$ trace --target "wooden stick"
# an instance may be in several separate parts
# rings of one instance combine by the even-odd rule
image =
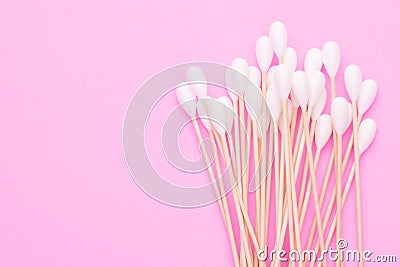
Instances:
[[[301,244],[299,222],[299,217],[297,204],[297,200],[295,188],[294,175],[293,161],[291,151],[290,141],[289,124],[288,120],[287,99],[283,103],[283,120],[284,124],[283,129],[284,133],[285,153],[286,168],[287,182],[287,191],[288,197],[292,202],[291,204],[289,201],[289,212],[293,212],[291,216],[289,213],[289,224],[290,226],[290,221],[292,216],[292,218],[294,226],[296,246],[295,247],[301,255]],[[302,266],[302,262],[301,261],[297,262],[300,267]],[[293,228],[288,230],[293,232]]]
[[[334,151],[332,151],[327,170],[325,175],[324,182],[321,192],[320,197],[320,204],[322,205],[326,192],[327,185],[332,171],[333,160],[336,155],[335,155]],[[335,202],[336,197],[335,195],[336,189],[336,185],[331,195],[331,199],[330,199],[324,219],[323,224],[323,228],[325,232],[325,230],[327,225]],[[348,163],[350,153],[353,145],[353,142],[352,137],[349,141],[347,148],[346,154],[343,159],[342,168],[342,175],[343,175]],[[306,249],[310,249],[312,244],[313,236],[314,238],[315,228],[316,218],[314,218],[313,226],[311,229],[309,239],[307,243]],[[358,126],[361,121],[361,116],[359,116],[358,121]]]
[[[281,136],[280,150],[279,167],[279,201],[280,219],[280,223],[282,223],[283,217],[283,213],[285,209],[286,211],[286,206],[283,205],[285,197],[285,181],[286,183],[284,168],[284,143]],[[289,216],[291,215],[289,214],[288,214]],[[278,124],[277,127],[278,129]]]
[[[303,206],[304,200],[305,188],[307,180],[308,170],[308,159],[306,156],[305,161],[305,162],[303,170],[303,176],[302,176],[300,192],[299,197],[299,202],[302,208]],[[313,119],[311,126],[310,134],[311,138],[311,142],[312,142],[314,138],[316,121],[314,120]],[[313,167],[316,168],[317,166]]]
[[[319,201],[320,203],[320,210],[322,207],[327,188],[333,165],[335,155],[333,150],[332,149],[327,169],[320,195]],[[309,237],[306,245],[306,249],[309,250],[311,247],[313,239],[315,233],[316,225],[316,218],[314,217],[311,229],[309,233]],[[323,231],[325,229],[323,223]]]
[[[320,204],[322,205],[325,196],[329,178],[331,174],[332,169],[333,161],[335,155],[334,151],[332,151],[327,170],[325,176],[324,182],[321,190],[320,197]],[[342,176],[346,168],[353,145],[354,140],[353,139],[353,132],[352,134],[348,143],[348,144],[345,155],[343,158],[342,169]],[[325,232],[326,224],[328,223],[335,200],[335,194],[336,190],[335,188],[331,196],[323,223],[323,228]],[[306,247],[309,250],[311,247],[313,239],[315,232],[316,222],[316,218],[314,218],[309,237]],[[363,117],[359,115],[358,120],[358,126],[360,123],[362,118]]]
[[[241,193],[235,185],[234,189],[236,189],[235,193],[236,192],[238,196],[238,202],[239,206],[243,213],[243,219],[249,231],[250,236],[253,243],[254,248],[259,251],[259,244],[258,244],[256,236],[249,217],[248,212],[243,202],[241,197]],[[228,164],[229,162],[230,155],[229,150],[230,145],[228,143],[226,139],[226,137],[221,138],[219,135],[216,135],[217,138],[216,138],[218,146],[223,150],[223,156],[225,164]],[[228,174],[230,175],[231,181],[235,182],[232,167],[228,168]]]
[[[266,189],[267,190],[266,195],[266,217],[264,221],[265,229],[265,238],[264,240],[266,245],[268,242],[268,237],[269,221],[270,207],[271,191],[272,171],[271,169],[272,165],[273,149],[274,135],[272,127],[272,123],[271,121],[270,128],[269,141],[268,164],[267,168],[268,168],[267,184]]]
[[[242,186],[242,192],[243,196],[247,195],[243,192],[246,190],[247,192],[247,188],[244,188],[245,179],[243,179],[243,175],[244,175],[246,171],[245,168],[246,168],[245,164],[247,163],[246,158],[246,153],[247,149],[246,146],[247,142],[247,138],[244,125],[245,118],[244,111],[244,101],[242,97],[239,97],[239,118],[240,126],[239,124],[240,136],[240,148],[241,154],[240,152],[241,158],[241,172],[240,174]]]
[[[232,225],[227,202],[225,196],[219,192],[218,186],[216,183],[215,175],[212,168],[208,154],[203,142],[202,143],[203,138],[201,134],[197,119],[193,119],[192,122],[203,154],[207,165],[208,165],[208,172],[209,174],[218,198],[217,202],[220,208],[221,214],[223,217],[225,226],[226,226],[231,245],[232,253],[234,258],[235,266],[240,266],[237,251],[236,243],[234,237]],[[211,133],[210,137],[214,138],[212,132]],[[220,180],[222,184],[222,186],[224,181]],[[216,161],[218,157],[216,154]]]
[[[306,211],[308,206],[310,193],[311,193],[311,189],[310,184],[311,186],[310,180],[307,185],[304,201],[303,203],[300,203],[300,207],[299,210],[301,211],[300,224],[300,229],[302,229],[303,224],[305,217]],[[316,169],[317,168],[320,155],[321,151],[322,150],[318,149],[317,148],[314,160],[314,169]],[[319,205],[321,206],[322,204],[320,200],[319,201]],[[305,174],[307,177],[307,172]],[[306,179],[307,178],[303,179],[306,180]],[[321,207],[318,208],[321,209]]]
[[[338,134],[336,135],[337,145],[337,165],[336,184],[336,203],[342,203],[342,135]],[[342,207],[340,204],[335,206],[337,206],[336,234],[336,239],[337,241],[341,239],[342,235],[342,228],[341,230],[342,224]],[[338,260],[336,263],[336,267],[342,266],[342,262]],[[338,245],[337,246],[338,251],[340,249]]]
[[[265,181],[267,172],[266,161],[267,154],[267,150],[266,146],[267,142],[266,131],[267,127],[266,122],[266,115],[268,111],[265,101],[262,101],[262,120],[261,124],[262,138],[265,134],[265,139],[261,139],[261,149],[262,147],[261,159],[260,178],[259,182],[261,183],[260,206],[260,231],[261,239],[260,241],[263,246],[266,244],[266,233],[268,230],[268,219],[266,222],[266,217],[268,218],[268,211],[266,210],[266,206],[269,205],[269,196],[267,192],[265,192],[269,190],[270,185],[267,185],[268,181]],[[261,86],[261,91],[264,100],[266,96],[267,86],[266,77],[267,79],[267,73],[263,71],[262,75]],[[259,265],[264,266],[264,262]]]
[[[291,121],[290,126],[290,139],[293,140],[296,127],[297,121],[298,108],[294,108],[296,109],[293,109]]]
[[[360,160],[358,137],[358,126],[357,107],[357,103],[353,99],[352,104],[353,127],[354,145],[354,163],[355,173],[356,195],[356,201],[357,219],[358,241],[358,251],[363,254],[362,229],[362,222],[361,205],[360,182],[360,177],[359,158]],[[359,262],[359,267],[363,267],[363,258]]]
[[[353,165],[348,176],[347,182],[346,183],[345,188],[343,192],[342,205],[341,204],[342,208],[344,205],[353,180],[355,171],[354,164]],[[330,230],[328,234],[327,239],[325,244],[326,248],[331,243],[336,227],[337,214],[335,214],[335,215],[332,222]],[[314,266],[314,264],[313,262],[310,266],[310,267]],[[316,253],[318,253],[318,249],[316,247]],[[320,266],[320,263],[317,265]]]
[[[235,153],[235,157],[236,162],[234,168],[235,166],[235,172],[239,178],[241,176],[238,176],[242,173],[241,169],[240,152],[240,146],[239,125],[239,105],[238,100],[237,100],[233,102],[234,117],[234,121],[233,125],[234,127]],[[245,259],[244,250],[243,251],[244,246],[242,244],[240,248],[240,253],[241,265],[245,264],[242,259]],[[241,180],[239,180],[238,187],[240,191],[242,191],[242,187]],[[242,237],[241,239],[241,244],[242,242]]]
[[[231,243],[233,242],[232,248],[233,252],[235,265],[239,266],[239,261],[238,252],[236,247],[236,243],[234,238],[233,229],[230,216],[228,203],[226,199],[224,185],[222,177],[223,176],[219,159],[218,154],[217,154],[215,159],[215,163],[217,172],[219,179],[219,184],[221,192],[223,205],[225,208],[225,215],[227,219],[228,224],[227,226]],[[215,134],[211,131],[209,131],[209,136],[211,137],[213,142],[216,143]]]
[[[311,178],[312,191],[315,205],[315,212],[317,220],[317,225],[319,240],[320,245],[323,250],[324,247],[324,241],[322,227],[321,216],[319,206],[319,201],[317,188],[316,181],[315,169],[313,168],[312,151],[311,145],[310,138],[307,126],[307,119],[305,115],[304,117],[305,111],[304,107],[303,110],[302,115],[303,123],[303,127],[305,135],[307,149],[307,155],[308,159]],[[322,263],[326,266],[326,260]]]
[[[232,167],[229,163],[230,156],[225,137],[221,138],[218,134],[215,134],[217,143],[221,151],[223,151],[224,159],[226,165],[227,165],[229,174],[233,188],[232,192],[235,205],[237,218],[238,220],[241,239],[241,250],[245,253],[241,257],[246,257],[247,261],[252,261],[251,253],[251,249],[249,246],[246,236],[246,232],[244,226],[244,218],[247,214],[242,210],[246,208],[241,197],[241,193],[237,185],[239,182],[236,183],[232,169]],[[252,228],[247,227],[251,235]],[[242,258],[241,261],[244,259]],[[222,138],[222,143],[221,141]]]
[[[336,96],[336,88],[335,81],[335,77],[330,77],[330,81],[331,93],[331,100],[333,100]]]

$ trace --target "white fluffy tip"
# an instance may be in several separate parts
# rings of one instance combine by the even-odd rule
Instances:
[[[287,46],[287,31],[286,27],[283,23],[279,21],[276,21],[271,24],[269,31],[269,34],[271,39],[273,50],[280,60],[283,56]]]
[[[287,100],[290,93],[292,85],[292,73],[286,64],[281,64],[279,65],[278,65],[274,73],[274,80],[276,88],[278,89],[281,101]]]
[[[197,102],[197,112],[200,119],[207,130],[209,131],[212,129],[211,124],[211,120],[210,122],[209,117],[207,111],[208,101],[212,98],[208,96],[209,97],[203,98],[199,98]]]
[[[266,94],[266,99],[267,105],[269,109],[272,119],[275,123],[278,122],[280,115],[282,111],[282,106],[278,90],[277,89],[274,85],[273,85],[269,87]]]
[[[249,115],[252,121],[254,122],[260,119],[261,118],[262,108],[262,104],[263,98],[261,92],[257,87],[253,86],[252,87],[248,87],[244,95],[245,103]]]
[[[292,117],[293,106],[290,100],[289,99],[287,106],[288,122],[290,124]],[[278,126],[280,131],[281,131],[282,134],[284,129],[284,127],[283,129],[284,125],[283,120],[283,116],[281,116],[279,120]]]
[[[297,67],[297,54],[295,50],[291,47],[287,47],[284,54],[283,59],[284,63],[288,66],[291,71],[291,72],[295,72],[295,71]]]
[[[226,132],[230,132],[232,128],[233,124],[234,116],[233,106],[231,101],[228,97],[224,96],[221,97],[216,99],[225,105],[227,109],[225,109],[224,124],[225,130]]]
[[[317,119],[316,123],[315,136],[315,140],[317,149],[321,149],[325,146],[329,139],[332,133],[332,123],[331,116],[327,114],[323,114]]]
[[[270,38],[267,36],[262,36],[258,38],[256,45],[256,56],[258,64],[262,72],[264,72],[268,71],[272,61],[273,53],[272,44]]]
[[[187,69],[186,75],[187,81],[191,82],[191,87],[193,91],[194,95],[200,98],[203,98],[207,96],[207,83],[205,75],[201,68],[196,66],[193,66]]]
[[[374,80],[370,79],[367,79],[363,82],[358,101],[358,110],[361,115],[365,113],[370,107],[374,101],[375,98],[377,93],[377,84]]]
[[[208,115],[211,120],[211,124],[213,128],[217,131],[219,135],[223,136],[226,132],[231,130],[233,122],[233,110],[231,109],[232,105],[230,99],[227,97],[223,96],[212,101],[208,101]]]
[[[316,71],[320,71],[322,67],[322,52],[320,49],[316,48],[311,48],[306,54],[304,61],[304,69],[307,74],[310,75],[314,72]]]
[[[233,89],[237,92],[239,96],[243,96],[246,87],[247,87],[248,83],[248,79],[249,69],[248,64],[246,60],[242,58],[235,58],[232,62],[231,66],[232,68],[231,72],[232,76],[232,83]]]
[[[303,71],[296,71],[293,76],[293,86],[292,90],[296,99],[298,102],[300,107],[304,107],[307,105],[309,96],[309,80],[307,74]]]
[[[350,125],[352,120],[351,119],[351,113],[352,113],[350,104],[347,102],[345,98],[341,97],[337,97],[332,101],[331,108],[331,113],[332,123],[338,135],[343,135]]]
[[[314,107],[314,106],[320,97],[320,96],[322,92],[325,88],[325,84],[326,80],[325,81],[325,76],[322,72],[318,71],[314,71],[309,77],[310,89],[308,104],[310,107]]]
[[[327,99],[327,91],[325,87],[316,103],[312,109],[312,114],[311,116],[313,121],[317,120],[318,118],[322,113],[326,105]]]
[[[322,52],[322,57],[325,68],[327,72],[330,77],[335,77],[338,71],[340,63],[340,48],[338,44],[336,42],[332,41],[328,41],[323,45]]]
[[[179,85],[176,90],[176,93],[177,99],[179,103],[186,113],[192,118],[196,116],[196,107],[197,109],[196,97],[193,93],[191,89],[190,85]]]
[[[255,86],[260,87],[261,81],[261,73],[259,69],[257,67],[253,66],[249,66],[248,71],[248,77],[249,79]]]
[[[270,86],[275,84],[274,79],[274,74],[277,66],[272,66],[267,73],[267,79],[266,77],[267,83],[267,85]]]
[[[235,92],[232,72],[234,71],[230,68],[228,68],[225,73],[225,84],[229,95],[232,101],[235,102],[238,100],[238,96]]]
[[[361,123],[358,130],[359,134],[359,151],[361,155],[370,145],[374,139],[374,138],[376,134],[377,127],[376,122],[372,119],[364,119]]]
[[[356,101],[358,100],[362,85],[362,75],[360,67],[356,65],[353,64],[348,66],[345,70],[344,78],[345,82],[346,89],[349,96],[352,101]]]

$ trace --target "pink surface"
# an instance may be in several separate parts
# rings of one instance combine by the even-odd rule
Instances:
[[[0,4],[0,226],[0,266],[10,267],[25,266],[97,266],[232,266],[230,250],[217,205],[196,209],[179,209],[166,206],[151,199],[138,188],[128,173],[122,152],[121,131],[125,109],[136,89],[150,76],[166,67],[186,61],[207,60],[229,64],[234,57],[240,56],[255,64],[254,48],[257,37],[266,33],[270,23],[277,19],[286,23],[289,33],[289,45],[297,49],[301,63],[307,50],[330,39],[337,41],[342,49],[341,75],[346,64],[355,63],[361,66],[365,77],[377,79],[379,90],[376,102],[367,115],[378,121],[378,133],[373,145],[362,158],[361,165],[365,247],[379,254],[394,254],[400,257],[398,203],[400,199],[398,191],[399,183],[397,168],[399,163],[400,131],[394,114],[400,94],[397,87],[400,57],[398,52],[400,19],[398,1],[255,1],[251,3],[207,0],[199,2],[165,1],[51,1],[47,0],[31,1],[2,0]],[[355,246],[354,193],[345,211],[345,234]],[[187,139],[195,137],[192,129],[188,129]],[[338,84],[343,94],[343,78]]]

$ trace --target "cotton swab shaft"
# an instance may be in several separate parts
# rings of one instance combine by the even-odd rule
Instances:
[[[247,214],[247,212],[243,212],[244,206],[245,206],[241,198],[241,193],[235,183],[234,175],[231,166],[228,166],[228,171],[231,181],[231,182],[234,187],[232,191],[233,193],[233,197],[235,205],[237,217],[239,223],[239,227],[241,239],[241,245],[243,246],[243,250],[244,256],[248,261],[252,261],[251,253],[251,249],[248,244],[246,232],[244,226],[244,218]],[[225,137],[221,138],[218,134],[216,140],[218,145],[223,152],[225,164],[229,164],[229,160],[230,156],[227,146],[226,139]],[[248,227],[249,231],[253,229]],[[223,140],[221,143],[221,139]],[[243,207],[240,206],[243,205]]]
[[[338,134],[336,136],[337,144],[336,148],[337,154],[337,162],[336,193],[336,203],[342,203],[342,150],[342,136]],[[340,240],[342,235],[341,229],[342,225],[342,217],[341,215],[342,211],[342,207],[340,204],[335,206],[337,206],[337,210],[336,231],[336,240]],[[336,264],[337,267],[342,265],[341,261],[337,261]],[[339,249],[338,245],[336,249]]]
[[[214,186],[214,190],[216,191],[218,199],[217,201],[219,205],[221,213],[223,217],[225,225],[227,229],[235,264],[236,266],[240,266],[238,257],[236,244],[233,233],[233,230],[229,213],[228,205],[225,196],[220,197],[219,192],[214,173],[210,164],[210,160],[207,152],[202,142],[203,138],[201,134],[197,119],[194,119],[193,122],[194,128],[203,154],[205,158],[206,163],[208,166],[208,171]],[[219,156],[216,154],[216,163]],[[221,180],[222,185],[223,187],[223,181]],[[214,136],[210,131],[212,137]],[[220,174],[219,177],[223,177]],[[219,165],[219,159],[218,162]]]
[[[312,152],[310,138],[308,130],[306,126],[307,123],[306,118],[304,115],[304,111],[302,115],[303,123],[303,127],[304,129],[307,149],[307,156],[309,161],[309,165],[311,177],[311,183],[315,206],[315,212],[317,220],[317,227],[318,231],[319,241],[321,248],[324,248],[324,242],[322,226],[321,217],[319,206],[318,192],[317,190],[315,172],[313,164],[312,156]],[[324,266],[326,266],[326,261],[324,261]]]
[[[282,217],[281,200],[281,192],[282,190],[283,193],[283,189],[281,190],[280,172],[280,165],[279,160],[280,162],[279,144],[278,127],[277,123],[273,122],[274,140],[274,169],[275,181],[276,204],[277,205],[276,216],[277,221],[276,224],[276,238],[278,238],[280,234],[280,228],[282,224],[281,217]]]
[[[299,210],[301,211],[300,222],[300,229],[302,228],[305,217],[306,212],[309,200],[310,192],[311,191],[310,184],[310,180],[307,185],[304,201],[302,204],[300,201],[300,206]],[[314,160],[314,168],[315,170],[318,164],[321,151],[319,148],[316,152]],[[319,199],[320,205],[321,207],[321,203]],[[307,178],[303,179],[306,180],[306,179]],[[307,172],[306,175],[307,177]],[[320,206],[319,208],[321,208]]]
[[[331,99],[333,100],[336,96],[336,90],[335,77],[330,77],[330,81],[331,93]]]
[[[272,170],[270,169],[272,166],[273,148],[272,144],[274,140],[274,135],[272,127],[272,122],[270,127],[269,143],[268,164],[268,169],[267,186],[266,191],[267,189],[266,200],[266,217],[264,221],[265,229],[265,244],[267,244],[268,240],[269,219],[270,207],[271,188],[272,174]]]
[[[300,192],[299,197],[299,202],[302,207],[303,207],[304,200],[305,188],[307,180],[308,168],[308,159],[306,156],[303,172],[303,176],[302,176]],[[310,135],[311,137],[311,143],[314,137],[316,121],[313,121],[311,125]],[[316,168],[317,166],[313,167]]]
[[[335,155],[333,150],[332,150],[327,169],[320,195],[320,200],[319,198],[320,204],[320,210],[322,207],[322,203],[323,203],[327,188],[333,165]],[[308,251],[311,247],[312,243],[315,232],[316,226],[316,218],[314,217],[312,225],[307,243],[306,248]]]
[[[296,109],[293,109],[292,117],[290,125],[291,125],[290,128],[290,139],[293,140],[296,127],[297,121],[298,108],[294,108]],[[301,127],[300,125],[299,127]]]
[[[222,172],[220,163],[218,155],[216,155],[215,159],[215,163],[217,172],[219,179],[223,205],[225,208],[225,215],[227,223],[227,228],[231,244],[233,256],[234,256],[234,261],[236,266],[240,266],[239,263],[239,258],[237,250],[236,243],[234,237],[233,229],[230,216],[228,203],[225,196],[224,195],[225,193],[223,181],[221,178],[222,176]],[[209,131],[209,136],[212,137],[212,141],[215,143],[216,141],[214,133],[211,131]]]
[[[248,215],[248,212],[243,202],[241,197],[241,193],[238,189],[236,185],[233,189],[234,194],[234,197],[236,193],[238,207],[240,207],[240,211],[244,214],[243,215],[239,221],[245,222],[248,230],[249,230],[249,234],[253,243],[254,248],[258,251],[259,250],[259,246],[256,235],[252,226],[251,221]],[[225,163],[228,164],[229,162],[230,155],[228,147],[229,147],[225,137],[221,138],[222,137],[217,136],[217,143],[220,148],[223,152],[223,155]],[[231,167],[228,168],[228,173],[230,177],[232,182],[234,182],[234,175]]]
[[[358,135],[358,127],[357,106],[356,101],[352,101],[353,126],[354,146],[354,162],[355,174],[356,194],[356,198],[357,220],[358,242],[358,249],[361,254],[363,252],[362,231],[362,218],[361,205],[360,182],[360,171],[359,164],[360,156],[359,152]],[[359,267],[363,267],[363,258],[359,262]]]
[[[354,167],[354,163],[350,171],[345,187],[343,192],[342,205],[341,204],[342,208],[344,205],[354,177],[354,171],[355,173]],[[331,227],[327,236],[327,239],[325,244],[326,248],[331,243],[336,227],[337,214],[335,214],[335,215],[332,222]],[[311,267],[313,267],[315,263],[312,262],[310,266]],[[317,254],[318,253],[318,249],[317,246],[315,250]],[[319,262],[318,265],[318,267],[320,267],[321,266]]]
[[[321,192],[320,199],[322,204],[326,191],[326,189],[332,170],[333,160],[335,155],[334,151],[332,151],[327,170],[325,175],[324,182]],[[324,232],[329,220],[330,216],[335,202],[336,196],[336,185],[332,193],[323,222],[323,226]],[[311,248],[313,237],[314,237],[315,229],[316,218],[314,218],[313,226],[311,229],[309,239],[306,248],[309,249]],[[346,168],[348,163],[349,156],[345,156],[343,160],[342,167],[342,176]],[[353,141],[349,141],[348,145],[348,149],[352,147]],[[360,118],[359,121],[361,120]]]
[[[295,188],[293,162],[291,151],[290,142],[289,124],[288,119],[287,100],[283,102],[283,109],[284,129],[285,145],[285,149],[286,153],[285,154],[286,165],[287,181],[288,179],[287,186],[287,193],[292,201],[293,219],[295,234],[296,247],[297,251],[301,254],[301,240],[300,236],[299,217],[297,204],[297,200]],[[298,266],[302,266],[302,262],[300,261]],[[290,221],[290,216],[289,219]]]

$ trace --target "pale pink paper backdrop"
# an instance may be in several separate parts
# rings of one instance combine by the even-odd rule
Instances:
[[[178,209],[163,205],[151,199],[138,188],[129,175],[123,157],[121,135],[124,112],[134,92],[147,78],[166,67],[187,61],[206,60],[229,64],[234,57],[240,56],[255,64],[254,48],[257,37],[266,33],[270,23],[278,18],[287,24],[289,32],[289,45],[295,47],[301,62],[307,49],[320,46],[329,39],[336,40],[342,48],[342,74],[344,64],[355,63],[361,66],[365,77],[377,79],[380,93],[368,114],[378,121],[378,133],[374,143],[362,159],[361,165],[365,247],[379,254],[400,254],[398,173],[400,141],[396,112],[400,95],[398,85],[400,55],[398,51],[400,22],[398,1],[254,1],[250,2],[216,1],[75,1],[29,1],[1,0],[0,8],[0,266],[8,267],[27,266],[49,267],[80,266],[232,266],[230,250],[217,205],[196,209]],[[354,197],[351,193],[352,199],[345,211],[346,234],[355,242]],[[344,84],[340,78],[339,87]]]

